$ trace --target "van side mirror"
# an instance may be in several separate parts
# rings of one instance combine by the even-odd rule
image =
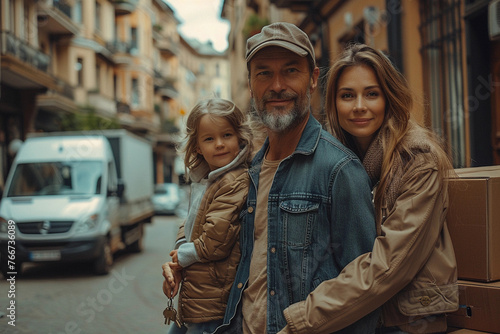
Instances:
[[[116,190],[112,190],[108,189],[107,195],[110,196],[116,196],[122,199],[125,188],[125,185],[123,181],[124,180],[119,179],[118,182]]]
[[[122,198],[124,193],[125,187],[125,185],[122,179],[119,179],[118,182],[117,189],[116,193],[119,198]]]

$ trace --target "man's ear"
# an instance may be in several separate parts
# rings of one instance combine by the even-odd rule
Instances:
[[[317,88],[320,71],[318,67],[315,67],[312,74],[311,79],[311,86],[310,84],[311,93]]]

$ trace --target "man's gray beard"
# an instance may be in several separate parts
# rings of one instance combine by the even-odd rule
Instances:
[[[257,117],[262,123],[265,127],[274,132],[281,133],[285,133],[291,130],[301,123],[304,118],[309,114],[310,106],[311,94],[309,90],[307,90],[305,101],[306,103],[302,105],[298,105],[296,101],[294,106],[290,112],[285,114],[275,113],[269,112],[265,110],[260,110],[257,105],[254,98],[251,99],[251,106],[254,113]]]

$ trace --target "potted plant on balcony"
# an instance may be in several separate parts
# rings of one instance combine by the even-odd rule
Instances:
[[[159,33],[161,32],[163,28],[161,24],[157,23],[155,24],[153,24],[153,29],[154,31]]]
[[[267,18],[263,18],[259,16],[260,15],[254,13],[249,16],[246,21],[243,29],[243,33],[246,39],[260,32],[263,27],[269,24],[269,20]]]

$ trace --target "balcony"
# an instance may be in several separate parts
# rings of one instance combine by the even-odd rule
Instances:
[[[106,117],[114,117],[117,112],[117,105],[115,101],[100,94],[99,90],[93,90],[88,92],[88,102],[89,106],[93,107],[99,115]]]
[[[160,51],[163,54],[169,56],[173,56],[178,55],[179,51],[179,44],[177,43],[173,40],[170,38],[164,37],[156,41],[156,46]]]
[[[135,43],[115,40],[114,41],[106,43],[106,47],[113,55],[112,57],[114,62],[117,64],[131,64],[132,61],[130,56],[134,56],[138,55],[138,49]]]
[[[55,86],[55,79],[47,73],[49,68],[50,62],[49,56],[39,51],[24,41],[19,39],[9,32],[5,31],[0,31],[1,76],[2,83],[9,83],[10,86],[22,89],[37,89],[51,87]]]
[[[112,0],[113,4],[115,8],[115,14],[118,15],[125,15],[130,14],[135,10],[137,6],[138,0]]]
[[[74,111],[77,107],[74,101],[74,88],[67,83],[58,79],[57,86],[53,89],[48,90],[45,94],[37,95],[37,105],[40,109],[48,111],[55,113],[61,113]]]
[[[129,114],[131,113],[130,106],[126,103],[122,101],[116,101],[116,107],[117,113],[125,114]]]
[[[3,54],[9,54],[14,56],[19,59],[25,63],[29,64],[39,70],[46,72],[48,69],[50,62],[49,56],[37,50],[25,42],[19,39],[9,32],[1,32],[1,41],[2,45],[1,52]]]
[[[67,3],[67,1],[55,0],[47,0],[43,1],[39,1],[37,6],[38,8],[38,29],[42,31],[46,31],[53,35],[76,35],[79,31],[79,26],[71,19],[71,8]]]
[[[168,99],[174,99],[178,97],[178,93],[174,86],[172,84],[168,83],[158,89],[158,91],[159,95]]]
[[[136,49],[136,47],[132,42],[128,42],[117,40],[113,40],[115,41],[109,42],[106,45],[107,49],[113,53],[127,53],[131,54],[134,53],[134,49]]]
[[[162,97],[169,99],[173,99],[178,97],[178,92],[175,88],[174,84],[176,80],[174,77],[164,76],[160,71],[156,70],[154,72],[154,87],[156,92]]]

